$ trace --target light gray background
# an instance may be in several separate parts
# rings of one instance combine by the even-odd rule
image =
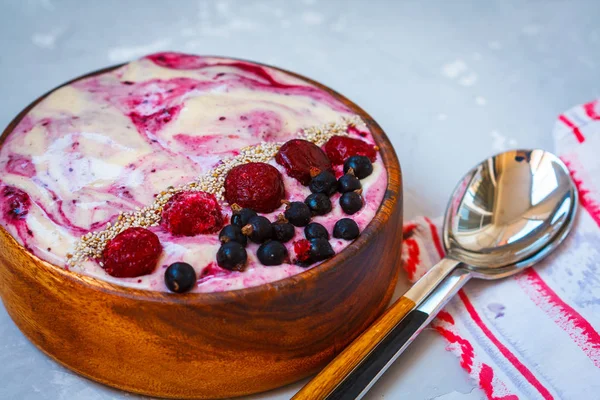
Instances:
[[[239,57],[270,63],[312,77],[340,91],[366,109],[386,130],[398,153],[404,173],[405,217],[442,215],[448,195],[461,174],[484,157],[512,146],[552,148],[550,133],[556,115],[570,107],[600,95],[600,1],[516,0],[342,1],[313,0],[163,1],[1,0],[0,11],[0,125],[6,126],[15,114],[40,94],[67,80],[92,70],[164,49]],[[87,381],[62,368],[35,349],[20,333],[2,307],[0,311],[0,399],[108,399],[139,398]],[[454,356],[444,350],[444,341],[433,331],[425,331],[368,395],[368,399],[481,399],[484,395],[468,380]],[[297,384],[251,399],[288,399],[301,385]]]

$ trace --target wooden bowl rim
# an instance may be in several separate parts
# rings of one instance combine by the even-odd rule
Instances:
[[[393,209],[401,199],[401,170],[397,156],[389,139],[381,127],[369,114],[356,104],[338,92],[316,81],[294,72],[267,64],[240,58],[204,55],[202,57],[248,62],[285,73],[322,89],[346,105],[366,122],[376,142],[380,148],[379,152],[382,157],[387,174],[387,186],[383,199],[373,218],[358,238],[334,257],[314,267],[295,275],[276,281],[252,287],[218,292],[176,294],[148,289],[137,289],[114,283],[73,271],[70,271],[41,259],[25,248],[1,225],[0,229],[9,236],[10,242],[36,261],[38,268],[43,267],[69,281],[87,285],[105,293],[117,295],[142,301],[154,301],[188,305],[196,303],[209,304],[228,302],[239,298],[258,293],[282,291],[289,287],[310,279],[317,279],[318,275],[335,268],[357,254],[362,246],[366,245],[371,236],[379,232],[388,221],[392,213],[381,213],[383,207]],[[128,63],[124,63],[99,69],[72,79],[50,90],[32,102],[17,115],[5,129],[0,137],[0,148],[8,136],[32,108],[55,91],[74,82],[117,69]]]

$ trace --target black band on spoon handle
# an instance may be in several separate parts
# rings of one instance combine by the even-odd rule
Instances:
[[[344,400],[361,398],[376,381],[379,377],[400,354],[405,346],[407,346],[420,331],[429,317],[427,313],[417,310],[413,310],[407,314],[404,318],[373,350],[363,362],[346,377],[326,398],[328,400]]]

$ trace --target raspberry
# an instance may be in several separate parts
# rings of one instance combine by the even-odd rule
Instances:
[[[352,156],[358,155],[367,156],[373,163],[376,159],[377,153],[377,147],[370,144],[362,140],[343,136],[332,136],[329,140],[323,147],[326,154],[334,165],[338,165],[343,164],[346,159]]]
[[[225,197],[229,204],[236,204],[242,207],[251,209],[257,212],[265,213],[269,213],[281,206],[281,201],[285,195],[285,189],[282,177],[279,171],[271,165],[259,162],[253,162],[234,167],[228,174],[224,183],[225,193]]]
[[[171,197],[163,209],[161,223],[166,230],[177,236],[194,236],[198,234],[215,233],[223,226],[224,220],[220,207],[214,195],[200,191],[186,191],[177,193]]]
[[[330,161],[322,149],[312,143],[305,140],[295,139],[287,142],[282,146],[276,156],[277,163],[283,166],[289,176],[296,179],[305,186],[309,184],[311,178],[326,170],[331,171],[332,166]]]
[[[6,200],[5,207],[5,215],[10,218],[14,220],[23,219],[28,213],[29,209],[31,205],[31,201],[29,195],[25,192],[15,187],[9,186],[5,186],[2,193]]]
[[[296,262],[303,263],[308,263],[310,256],[311,245],[309,241],[305,239],[298,240],[293,243],[294,252],[296,256]]]
[[[103,267],[108,274],[115,277],[136,277],[149,274],[153,272],[157,264],[158,259],[162,251],[162,247],[156,234],[146,229],[138,227],[133,227],[127,229],[108,242],[103,253],[104,263]]]

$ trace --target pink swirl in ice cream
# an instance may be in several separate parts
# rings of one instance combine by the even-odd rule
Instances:
[[[342,103],[325,91],[282,71],[256,64],[223,58],[212,58],[170,53],[161,53],[146,57],[105,73],[82,79],[54,91],[31,110],[6,139],[0,150],[0,223],[23,246],[38,257],[56,265],[67,267],[67,256],[86,232],[102,229],[122,212],[146,206],[165,188],[184,184],[209,171],[223,159],[236,156],[242,148],[264,142],[283,142],[297,137],[303,129],[353,117],[352,112]],[[242,272],[224,270],[216,265],[215,256],[220,244],[216,234],[175,237],[157,225],[148,229],[157,234],[163,247],[158,266],[152,274],[134,278],[115,278],[107,274],[96,260],[88,260],[70,269],[75,271],[127,286],[163,291],[167,290],[163,278],[165,268],[173,262],[184,261],[193,265],[199,280],[193,291],[208,292],[238,289],[275,281],[300,273],[306,269],[298,265],[263,266],[256,257],[257,244],[248,244],[248,267]],[[375,215],[385,192],[387,176],[381,157],[377,157],[372,175],[362,181],[365,206],[352,216],[362,231]],[[311,191],[288,175],[274,160],[269,160],[283,174],[286,196],[289,201],[303,201]],[[339,193],[331,198],[334,208],[329,214],[312,218],[331,232],[336,221],[345,216],[338,203]],[[375,142],[365,125],[359,125],[349,130],[349,135],[371,143]],[[337,254],[350,242],[333,238],[329,241]],[[266,217],[273,220],[284,210],[283,206]],[[226,204],[223,208],[227,220],[232,214]],[[303,238],[302,228],[296,228],[296,239]],[[293,252],[291,241],[285,245]]]

